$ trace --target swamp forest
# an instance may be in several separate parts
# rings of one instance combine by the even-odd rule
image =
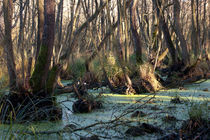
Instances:
[[[0,0],[0,140],[102,140],[210,140],[210,24],[210,0]]]

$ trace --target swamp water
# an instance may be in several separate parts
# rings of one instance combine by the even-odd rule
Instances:
[[[88,90],[88,92],[95,96],[102,94],[100,99],[103,103],[102,109],[98,109],[86,114],[72,113],[72,108],[73,102],[77,100],[72,97],[72,93],[69,93],[57,96],[57,102],[59,102],[63,109],[63,120],[56,122],[41,122],[37,123],[5,125],[0,124],[0,140],[11,139],[21,139],[54,140],[61,139],[59,140],[79,139],[82,137],[88,137],[94,135],[99,136],[99,139],[148,139],[157,139],[180,128],[184,120],[189,118],[188,112],[193,104],[200,105],[203,115],[208,118],[210,117],[210,79],[202,83],[198,83],[187,85],[182,89],[178,89],[162,90],[155,94],[126,95],[112,94],[109,89],[104,87],[99,89]],[[141,123],[147,123],[164,130],[165,134],[153,133],[155,134],[147,134],[136,137],[130,136],[125,134],[126,130],[132,126],[136,126]],[[131,117],[131,114],[137,111],[141,111],[145,114],[143,116]],[[172,116],[176,119],[170,120],[168,116]],[[90,126],[83,130],[79,129],[88,126]],[[71,130],[76,130],[78,131],[71,132]]]

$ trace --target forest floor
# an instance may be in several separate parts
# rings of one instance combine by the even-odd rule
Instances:
[[[206,82],[190,84],[178,89],[163,90],[153,94],[125,95],[115,94],[109,93],[111,92],[108,88],[104,87],[97,89],[88,90],[88,93],[94,96],[98,96],[100,93],[100,98],[98,98],[102,103],[103,105],[101,109],[96,109],[89,113],[79,114],[81,113],[73,113],[72,108],[73,103],[78,99],[73,98],[73,93],[64,94],[57,96],[57,100],[61,105],[63,109],[63,117],[62,121],[56,122],[52,122],[34,123],[29,125],[25,124],[7,125],[0,125],[0,130],[4,130],[0,138],[6,139],[10,137],[32,139],[36,138],[41,139],[78,139],[82,138],[103,139],[158,139],[170,134],[178,133],[185,121],[189,119],[190,116],[194,111],[195,115],[201,115],[209,120],[210,116],[210,80],[204,81]],[[142,132],[138,132],[137,128],[143,124],[146,127],[154,127],[155,130]],[[64,85],[70,82],[69,81],[65,81]],[[97,137],[90,137],[95,135]]]

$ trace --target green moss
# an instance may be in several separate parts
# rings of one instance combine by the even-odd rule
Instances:
[[[142,56],[136,56],[136,61],[137,65],[139,65],[143,64]]]
[[[59,69],[57,65],[55,66],[50,70],[47,81],[46,86],[47,93],[51,93],[50,94],[53,92],[55,85],[57,76],[58,70]]]
[[[41,85],[42,77],[44,73],[45,65],[47,62],[48,48],[46,46],[42,45],[41,48],[40,52],[39,53],[38,59],[36,64],[35,67],[34,71],[30,80],[30,84],[32,88],[34,93],[35,93],[41,90],[42,88],[43,90],[43,85]]]
[[[8,75],[3,75],[1,76],[0,77],[0,89],[7,87],[9,83],[9,79]]]

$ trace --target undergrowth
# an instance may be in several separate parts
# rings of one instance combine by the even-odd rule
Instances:
[[[78,79],[82,77],[85,73],[86,72],[85,67],[85,59],[81,58],[79,58],[74,61],[76,62],[70,63],[69,67],[68,65],[68,70],[67,70],[70,75],[75,79]]]
[[[7,72],[7,68],[5,62],[3,58],[3,55],[0,49],[0,89],[4,88],[8,85],[9,81],[8,73]]]
[[[201,120],[208,121],[209,114],[208,107],[208,101],[206,101],[202,103],[194,102],[192,102],[188,111],[188,113],[190,120],[192,120],[196,121]]]

